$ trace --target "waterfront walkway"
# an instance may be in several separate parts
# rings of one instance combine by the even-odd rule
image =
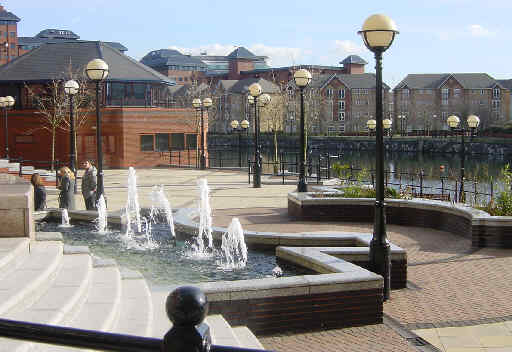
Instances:
[[[389,225],[387,229],[390,241],[408,251],[408,288],[391,291],[391,299],[384,304],[385,324],[315,332],[302,332],[260,337],[260,341],[266,348],[281,352],[306,351],[437,351],[430,346],[436,346],[440,351],[453,352],[512,352],[512,250],[490,249],[473,250],[468,239],[445,232],[415,227]],[[295,189],[295,185],[265,184],[259,189],[255,189],[247,183],[247,174],[234,171],[171,169],[137,170],[140,206],[150,206],[150,193],[153,186],[162,184],[173,208],[195,207],[198,196],[196,182],[199,177],[206,177],[211,189],[211,202],[214,225],[226,227],[233,217],[238,217],[244,229],[268,232],[372,232],[371,224],[291,221],[287,218],[287,193]],[[105,191],[110,211],[122,209],[126,202],[128,170],[105,170]],[[49,188],[48,207],[57,207],[57,190]],[[85,209],[81,195],[77,196],[77,204],[80,209]],[[425,345],[422,338],[433,345]]]

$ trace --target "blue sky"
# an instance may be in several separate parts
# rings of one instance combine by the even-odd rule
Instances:
[[[391,0],[386,2],[377,0],[357,1],[304,0],[244,1],[197,0],[193,1],[165,0],[134,1],[110,0],[66,1],[56,0],[0,0],[5,8],[20,17],[19,36],[33,36],[44,28],[70,29],[85,40],[118,41],[127,47],[129,56],[139,59],[152,50],[164,48],[177,48],[186,53],[198,54],[202,50],[211,55],[226,55],[236,46],[244,46],[256,54],[269,56],[271,66],[285,66],[295,64],[336,65],[349,54],[356,54],[368,61],[367,72],[374,72],[373,54],[363,47],[361,39],[356,33],[370,14],[385,13],[395,21],[400,32],[392,47],[384,54],[383,75],[386,83],[394,86],[409,73],[485,72],[498,79],[512,78],[508,59],[512,57],[510,15],[512,8],[512,0],[479,1],[475,0]]]

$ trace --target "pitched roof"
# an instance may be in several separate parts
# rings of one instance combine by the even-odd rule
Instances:
[[[44,44],[0,67],[0,82],[43,82],[55,79],[65,79],[67,69],[71,62],[73,72],[85,68],[89,61],[96,58],[102,58],[109,66],[109,74],[106,80],[111,81],[147,82],[173,85],[175,82],[124,54],[105,43],[101,42],[72,41]]]
[[[199,59],[193,56],[183,54],[176,50],[170,49],[160,49],[158,50],[152,51],[146,55],[141,59],[141,62],[146,65],[152,67],[158,67],[174,65],[187,66],[198,66],[206,70],[207,65]]]
[[[359,64],[366,65],[367,63],[366,61],[357,55],[350,55],[347,57],[342,61],[339,63],[344,65],[347,64]]]
[[[498,83],[503,87],[507,89],[512,90],[512,79],[507,79],[509,80],[497,80]]]
[[[18,37],[18,45],[29,45],[33,47],[35,46],[39,46],[43,44],[54,43],[58,43],[70,41],[73,42],[88,42],[88,41],[73,39],[74,38],[69,39],[63,38],[51,38],[39,37]],[[125,46],[120,43],[116,42],[103,42],[110,46],[122,52],[129,50]]]
[[[36,38],[49,38],[53,39],[55,38],[64,39],[79,39],[80,37],[73,32],[69,30],[53,29],[45,29],[38,33],[35,37]]]
[[[10,12],[5,10],[1,5],[0,8],[0,20],[5,21],[14,21],[19,22],[21,19],[17,17],[17,16]]]
[[[406,86],[412,89],[439,89],[445,81],[452,77],[456,80],[466,89],[482,89],[491,88],[500,83],[486,73],[440,73],[438,74],[410,74],[395,87],[396,90]]]
[[[197,86],[185,85],[181,85],[169,86],[168,89],[171,94],[175,96],[183,96],[187,95],[192,96],[197,96],[208,89],[208,85],[204,83],[201,83],[201,84]]]
[[[375,74],[371,73],[365,73],[363,74],[327,74],[313,75],[311,84],[311,88],[320,88],[320,89],[324,87],[333,80],[338,79],[342,83],[349,89],[375,89],[376,85],[376,78]],[[387,84],[383,82],[384,89],[391,89]]]
[[[248,79],[236,80],[222,80],[218,83],[224,87],[230,87],[225,89],[231,93],[244,94],[248,92],[248,88],[251,84],[255,83],[259,83],[261,85],[263,93],[278,93],[280,90],[278,86],[272,82],[261,78],[246,78]]]
[[[251,59],[256,57],[254,54],[245,48],[243,47],[239,47],[234,50],[228,55],[226,56],[229,58],[234,58],[232,59],[238,58]]]

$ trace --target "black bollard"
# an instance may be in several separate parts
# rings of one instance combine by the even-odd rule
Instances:
[[[211,338],[209,326],[203,322],[208,312],[209,305],[204,294],[199,288],[192,286],[181,286],[174,290],[168,297],[166,301],[166,311],[169,318],[173,323],[173,327],[164,337],[162,349],[163,352],[206,352],[210,351],[211,343]]]

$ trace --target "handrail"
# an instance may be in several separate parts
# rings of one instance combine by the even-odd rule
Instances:
[[[211,345],[211,339],[209,327],[202,322],[208,311],[208,303],[204,294],[199,288],[191,286],[181,286],[171,292],[166,301],[166,311],[169,317],[173,322],[173,328],[161,339],[81,329],[19,321],[0,318],[0,336],[14,339],[72,347],[119,352],[148,352],[152,351],[165,352],[187,352],[191,351],[204,352],[266,352],[264,350],[215,345]]]

